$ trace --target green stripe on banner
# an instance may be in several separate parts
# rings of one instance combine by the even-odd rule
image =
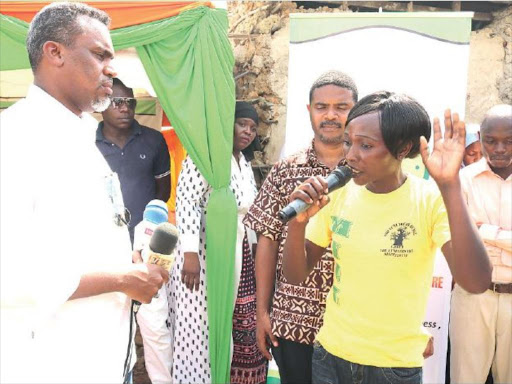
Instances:
[[[270,368],[269,368],[267,376],[267,379],[266,384],[280,384],[280,378],[278,370]]]
[[[318,14],[290,14],[290,43],[303,43],[358,29],[371,28],[389,28],[406,30],[440,40],[458,44],[469,44],[473,12],[421,12],[399,13],[340,13]],[[451,20],[448,24],[446,18]]]
[[[9,107],[15,103],[17,101],[0,101],[0,109],[4,109]]]
[[[141,115],[156,115],[156,100],[141,99],[137,99],[137,103],[135,111],[136,114]]]
[[[156,115],[156,100],[144,100],[138,99],[137,101],[137,105],[135,111],[136,115]],[[2,100],[4,101],[0,101],[0,109],[5,109],[9,107],[15,103],[17,101],[8,101]]]

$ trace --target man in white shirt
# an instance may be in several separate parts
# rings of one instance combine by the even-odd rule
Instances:
[[[128,376],[135,359],[132,349],[130,298],[147,304],[169,276],[160,266],[132,263],[126,217],[116,173],[112,173],[95,144],[96,121],[86,113],[107,109],[115,72],[111,66],[114,51],[108,30],[109,18],[105,13],[80,3],[54,3],[42,9],[33,19],[27,36],[27,48],[35,80],[25,98],[0,115],[1,235],[1,329],[0,382],[75,383],[119,383]]]

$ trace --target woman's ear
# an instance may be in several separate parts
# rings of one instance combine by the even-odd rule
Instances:
[[[412,142],[410,141],[405,144],[402,147],[399,151],[397,155],[398,160],[402,160],[407,157],[407,156],[410,152],[412,147]]]

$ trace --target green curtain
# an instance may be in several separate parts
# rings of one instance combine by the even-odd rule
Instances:
[[[207,260],[207,295],[210,357],[213,383],[230,383],[230,349],[234,295],[234,261],[237,225],[237,209],[234,196],[229,186],[230,181],[235,99],[233,73],[234,58],[227,36],[227,17],[225,11],[204,8],[189,11],[169,20],[167,27],[173,34],[155,42],[138,46],[137,52],[165,111],[176,130],[179,138],[202,174],[213,188],[207,207],[206,228]],[[150,38],[154,39],[150,32],[144,31]],[[193,19],[196,14],[202,16]],[[116,38],[114,31],[111,35]]]
[[[25,41],[28,29],[28,24],[25,22],[16,18],[0,14],[0,71],[31,68],[30,65],[26,48]]]
[[[149,23],[112,30],[111,34],[115,50],[135,47],[163,108],[173,125],[181,142],[204,177],[213,188],[207,207],[206,227],[207,257],[207,297],[209,324],[209,339],[212,379],[213,383],[228,383],[230,379],[230,349],[234,295],[234,264],[237,222],[237,210],[235,198],[229,186],[230,179],[235,99],[235,90],[232,72],[234,64],[233,53],[227,36],[228,22],[226,11],[200,7],[182,13],[174,17]],[[29,68],[25,47],[25,38],[29,24],[0,14],[0,41],[2,45],[0,70]],[[15,60],[6,58],[6,52],[25,52]]]

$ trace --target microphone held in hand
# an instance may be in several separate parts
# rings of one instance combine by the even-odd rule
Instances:
[[[144,254],[145,250],[143,252],[143,260],[149,264],[153,264],[160,265],[169,272],[174,261],[174,257],[173,252],[178,239],[178,232],[175,226],[167,222],[159,224],[154,231],[149,244],[149,248],[147,258]]]
[[[326,180],[328,185],[328,189],[329,193],[330,193],[342,187],[353,177],[353,173],[350,167],[344,166],[340,166],[333,170],[331,174],[329,174]],[[286,207],[279,211],[278,216],[280,220],[284,223],[288,222],[292,219],[299,213],[306,211],[311,205],[299,199],[296,199],[289,203]]]
[[[142,257],[145,263],[158,265],[165,269],[169,272],[173,264],[174,260],[173,252],[178,240],[178,231],[175,226],[167,222],[165,222],[156,226],[150,239],[149,246],[142,251]],[[137,312],[141,304],[140,302],[134,300],[134,312]]]

